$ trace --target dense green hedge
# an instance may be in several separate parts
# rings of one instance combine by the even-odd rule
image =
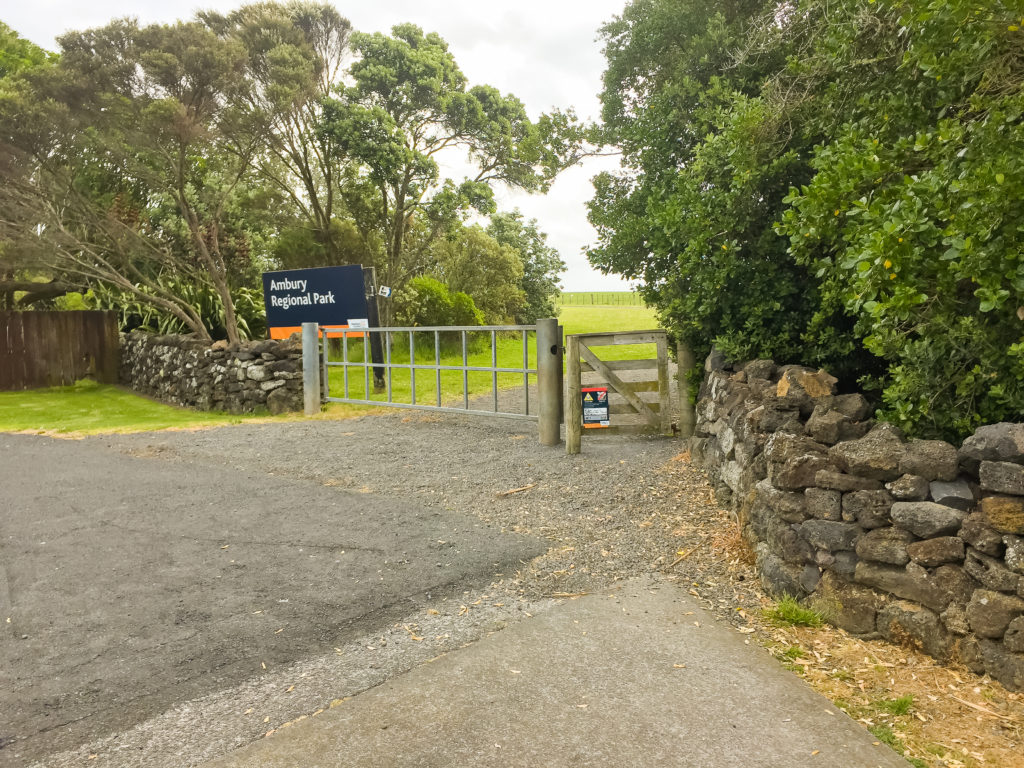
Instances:
[[[793,5],[761,2],[712,3],[695,0],[636,0],[604,30],[608,60],[603,99],[607,138],[623,147],[623,172],[599,177],[590,213],[601,239],[589,255],[596,266],[645,281],[645,298],[660,309],[665,323],[702,352],[714,344],[733,358],[760,357],[821,365],[875,393],[882,416],[919,435],[964,436],[980,423],[1016,419],[1024,412],[1024,90],[1024,21],[1019,3],[954,0],[803,0]]]

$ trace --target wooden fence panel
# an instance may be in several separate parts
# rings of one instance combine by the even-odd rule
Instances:
[[[118,378],[119,344],[115,313],[102,311],[73,311],[69,312],[0,312],[0,391],[7,391],[72,384],[80,378],[90,377],[103,383],[116,383]]]
[[[100,351],[96,361],[96,375],[99,381],[107,383],[118,383],[120,373],[120,339],[116,316],[116,313],[110,313],[110,318],[104,317],[93,321],[100,342],[99,347]]]
[[[0,321],[0,326],[3,330],[0,338],[3,342],[3,348],[0,352],[0,389],[5,390],[18,389],[22,388],[21,382],[25,380],[25,366],[23,336],[21,313],[13,313],[6,322]]]
[[[23,389],[32,386],[40,387],[51,386],[47,372],[46,365],[41,347],[48,344],[48,340],[43,338],[42,325],[36,312],[27,312],[22,315],[22,355],[24,359],[25,381],[18,389]]]
[[[76,322],[76,318],[69,313],[63,313],[57,320],[56,336],[53,340],[59,351],[60,370],[51,372],[51,378],[56,378],[58,385],[74,375],[76,368],[76,351],[82,348],[82,344],[84,340],[84,331],[89,322],[87,317],[84,322]]]

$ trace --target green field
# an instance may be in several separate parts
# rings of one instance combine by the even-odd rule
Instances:
[[[559,299],[560,305],[564,307],[577,306],[643,306],[643,301],[638,293],[630,291],[608,291],[604,292],[562,292]]]
[[[654,311],[642,306],[606,306],[562,306],[559,318],[566,334],[631,330],[650,330],[658,327]],[[417,370],[415,374],[416,403],[435,405],[438,401],[438,384],[440,380],[440,400],[442,404],[459,406],[463,400],[464,384],[462,372],[446,371]],[[442,350],[438,356],[433,334],[417,334],[416,364],[460,365],[462,361],[460,335],[441,333]],[[499,334],[497,340],[497,368],[524,368],[524,348],[521,334]],[[352,368],[348,380],[348,397],[387,402],[387,391],[375,393],[363,370]],[[467,357],[467,365],[481,367],[492,365],[489,334],[472,334]],[[391,398],[394,402],[412,403],[412,375],[408,369],[392,369],[390,382]],[[602,349],[602,359],[640,359],[654,357],[653,345],[631,345]],[[468,372],[467,379],[470,398],[494,391],[492,374],[485,372]],[[343,397],[345,392],[344,367],[331,366],[329,372],[331,397]],[[393,340],[391,358],[393,364],[408,365],[410,361],[408,340],[404,337]],[[497,376],[498,389],[523,386],[523,374],[502,373]],[[362,361],[364,357],[363,341],[350,339],[346,356],[349,361]],[[536,361],[535,340],[530,333],[526,343],[526,368],[534,368]],[[335,363],[343,361],[343,350],[334,348],[330,360]],[[535,384],[535,376],[530,375],[529,382]]]
[[[562,306],[558,320],[563,325],[566,334],[589,333],[612,331],[650,330],[660,327],[654,310],[641,305],[629,306]]]

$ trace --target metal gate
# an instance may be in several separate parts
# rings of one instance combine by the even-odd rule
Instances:
[[[568,415],[563,409],[563,331],[555,318],[545,318],[532,325],[362,328],[318,326],[315,322],[302,325],[304,410],[308,416],[318,414],[322,401],[504,417],[537,421],[540,443],[549,447],[560,443],[563,418],[566,414],[566,445],[568,453],[579,453],[582,425],[581,378],[583,371],[594,372],[626,402],[609,406],[610,413],[631,413],[643,423],[617,425],[611,431],[650,431],[671,434],[668,395],[667,333],[663,331],[569,335],[570,402]],[[658,349],[654,360],[602,361],[588,348],[617,344],[652,344]],[[680,414],[678,429],[686,438],[693,434],[694,414],[682,376],[693,367],[693,356],[688,347],[680,343],[678,348],[680,367]],[[490,408],[481,407],[482,396],[470,386],[470,376],[486,374],[490,381]],[[518,344],[517,365],[499,364],[499,341]],[[445,393],[441,376],[455,372],[461,383],[461,398]],[[616,372],[638,372],[650,367],[657,371],[654,381],[626,381]],[[408,374],[408,402],[396,400],[395,373]],[[434,392],[428,403],[420,397],[416,376],[431,383]],[[470,336],[483,334],[490,345],[486,354],[472,348]],[[522,409],[511,410],[508,406],[512,389],[521,393]],[[442,335],[457,335],[456,350],[442,342]],[[531,333],[535,338],[536,364],[531,368]],[[520,382],[513,388],[499,377],[516,377]],[[654,402],[643,396],[649,393],[658,395]],[[536,376],[535,391],[529,377]],[[417,342],[417,334],[427,342]]]
[[[536,347],[538,325],[399,327],[354,329],[338,327],[319,327],[322,392],[324,401],[538,420],[542,411],[537,383],[531,385],[531,376],[537,377],[541,363],[531,359],[531,346]],[[479,381],[483,374],[489,377],[489,392],[472,391],[471,378]],[[461,383],[461,393],[451,396],[452,372]],[[557,366],[561,370],[561,345],[558,339]],[[516,363],[510,366],[507,359],[514,349]],[[449,385],[447,394],[441,380],[445,373]],[[503,351],[504,364],[499,364],[499,346]],[[373,354],[375,342],[379,342],[378,355]],[[513,376],[517,382],[512,388],[508,386]],[[420,395],[423,389],[428,391],[426,398]],[[402,380],[396,387],[396,377]]]

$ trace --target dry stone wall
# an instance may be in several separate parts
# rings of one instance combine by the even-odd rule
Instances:
[[[721,499],[732,506],[746,539],[756,551],[758,572],[765,587],[776,596],[792,595],[821,608],[834,623],[851,632],[915,645],[941,660],[962,662],[978,673],[987,673],[1015,691],[1024,688],[1024,424],[1003,423],[981,427],[959,447],[938,440],[908,440],[894,425],[874,422],[869,402],[860,394],[837,394],[837,380],[825,372],[759,360],[731,367],[714,353],[708,359],[697,405],[697,430],[690,447],[709,472]]]
[[[158,336],[135,332],[121,335],[121,356],[120,381],[133,390],[172,404],[200,409],[242,413],[264,408],[275,414],[303,409],[301,342],[296,339],[280,341],[272,340],[245,342],[233,347],[223,340],[210,345],[185,336]]]

